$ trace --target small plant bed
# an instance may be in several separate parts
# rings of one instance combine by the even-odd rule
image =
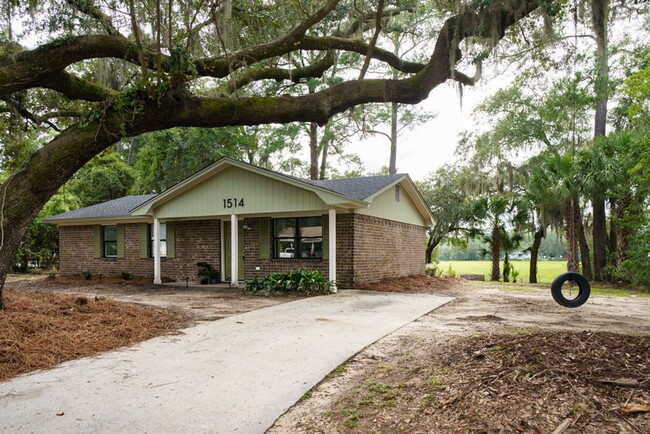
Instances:
[[[282,294],[297,293],[307,295],[323,295],[331,293],[331,288],[334,282],[330,281],[319,270],[313,271],[305,269],[284,273],[273,273],[264,278],[257,278],[246,281],[243,289],[244,293],[267,296],[277,294]]]
[[[623,335],[605,332],[535,332],[515,334],[473,335],[458,338],[428,349],[428,357],[415,358],[408,351],[397,355],[389,365],[385,363],[368,373],[357,385],[337,401],[327,414],[340,432],[385,432],[548,433],[552,432],[585,433],[650,432],[650,337]]]
[[[64,361],[85,357],[131,345],[156,336],[173,333],[189,323],[189,317],[179,311],[134,305],[98,297],[74,296],[48,292],[4,289],[5,310],[0,310],[0,382],[18,375],[40,369],[51,368]]]
[[[426,275],[415,275],[396,278],[390,278],[384,279],[378,282],[361,285],[358,289],[386,292],[408,293],[415,292],[432,292],[445,289],[456,288],[466,283],[464,279],[441,276],[437,277]]]

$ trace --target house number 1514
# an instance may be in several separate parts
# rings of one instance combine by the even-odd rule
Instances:
[[[224,208],[231,208],[244,207],[244,200],[243,198],[237,199],[239,198],[230,198],[226,199],[223,199],[223,204]]]

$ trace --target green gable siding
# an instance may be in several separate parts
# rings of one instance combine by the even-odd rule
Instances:
[[[240,215],[262,213],[311,211],[316,210],[327,210],[326,204],[313,192],[251,172],[231,167],[161,205],[155,212],[156,216],[163,219],[172,218],[200,217],[236,214]],[[227,206],[230,198],[231,206]]]
[[[410,224],[422,226],[426,226],[426,223],[422,215],[415,205],[402,185],[398,184],[400,187],[400,198],[399,202],[395,200],[395,186],[392,186],[382,193],[373,199],[371,205],[367,208],[361,208],[355,211],[357,213]]]

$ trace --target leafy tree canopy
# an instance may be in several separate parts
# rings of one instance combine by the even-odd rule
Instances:
[[[90,159],[119,140],[175,127],[255,126],[274,123],[313,122],[324,125],[332,116],[364,103],[419,103],[437,86],[451,79],[468,85],[474,82],[472,62],[480,61],[514,26],[539,12],[548,18],[559,11],[563,2],[528,0],[418,2],[398,0],[357,1],[351,0],[290,1],[270,0],[224,0],[217,3],[191,0],[32,0],[28,2],[0,1],[0,19],[4,20],[0,42],[0,114],[4,121],[36,129],[40,148],[10,154],[15,163],[2,187],[6,193],[4,207],[5,240],[0,251],[0,285],[4,278],[24,233],[48,199]],[[414,14],[413,25],[436,30],[415,32],[427,54],[404,53],[401,57],[385,47],[388,20],[401,14]],[[340,82],[310,92],[306,80],[320,77],[335,64],[344,64],[351,73],[340,76]],[[399,72],[399,77],[384,77],[370,70],[370,65],[383,64]]]

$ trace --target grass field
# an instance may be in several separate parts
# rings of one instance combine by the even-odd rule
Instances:
[[[488,281],[491,274],[491,261],[485,261],[440,261],[439,266],[445,276],[449,274],[449,266],[458,277],[462,274],[484,274]],[[538,261],[538,283],[549,284],[560,274],[566,272],[566,261]],[[526,283],[529,281],[529,261],[523,261],[517,260],[510,263],[519,274],[516,281]],[[503,271],[503,261],[500,262],[501,272]]]
[[[454,274],[459,277],[462,274],[484,274],[486,281],[489,281],[491,273],[491,261],[486,260],[484,261],[440,261],[439,266],[444,275]],[[566,261],[538,261],[538,285],[549,287],[555,277],[567,271],[566,268]],[[650,292],[633,288],[619,287],[615,285],[601,284],[594,287],[592,283],[591,291],[592,295],[638,296],[645,297],[650,297]],[[529,280],[529,261],[518,261],[510,261],[515,270],[520,273],[517,277],[517,283],[527,284]],[[514,285],[501,285],[500,288],[505,289],[509,288],[516,291],[526,290],[526,286]],[[500,264],[502,273],[503,264],[502,260]],[[451,267],[452,273],[449,273]]]

